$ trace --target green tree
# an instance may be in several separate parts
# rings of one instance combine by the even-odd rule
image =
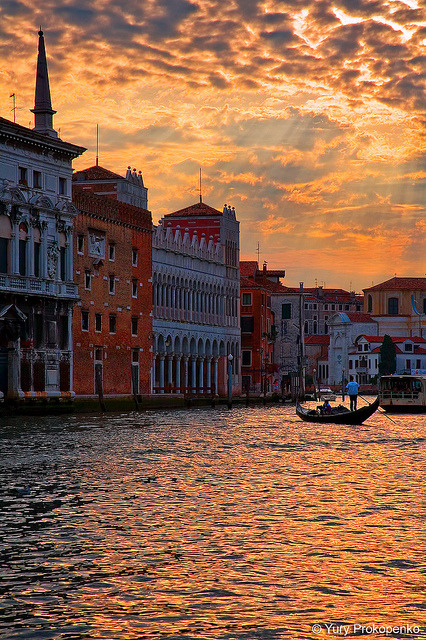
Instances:
[[[384,337],[382,345],[380,349],[379,374],[381,375],[389,375],[395,373],[396,369],[396,348],[390,336],[386,334]]]

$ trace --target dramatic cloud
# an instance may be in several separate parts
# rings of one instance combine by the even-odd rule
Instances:
[[[394,275],[424,275],[425,269],[425,69],[426,17],[420,0],[329,0],[233,0],[228,3],[212,0],[128,0],[124,5],[108,0],[45,0],[42,6],[33,0],[4,0],[0,5],[0,66],[1,116],[12,119],[10,93],[17,94],[16,121],[27,126],[32,121],[38,24],[45,32],[56,126],[62,138],[88,147],[86,154],[75,163],[76,169],[94,164],[97,122],[101,129],[101,165],[123,174],[128,164],[142,170],[154,219],[193,202],[197,195],[199,166],[203,168],[203,199],[220,209],[225,201],[235,206],[241,223],[241,254],[255,260],[257,241],[270,267],[286,268],[289,284],[320,282],[359,289]]]

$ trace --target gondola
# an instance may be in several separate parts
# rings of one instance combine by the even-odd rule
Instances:
[[[342,412],[337,412],[337,407],[333,409],[331,414],[321,414],[315,410],[304,407],[298,403],[296,407],[296,413],[302,420],[310,422],[321,423],[359,425],[369,418],[379,407],[379,397],[373,403],[361,407],[353,411],[350,411],[342,406]]]

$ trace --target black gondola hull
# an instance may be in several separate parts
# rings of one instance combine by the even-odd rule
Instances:
[[[324,415],[315,414],[310,410],[298,404],[296,407],[296,414],[304,421],[318,423],[360,425],[372,415],[379,408],[379,397],[372,404],[361,407],[354,411],[349,411],[344,413]]]

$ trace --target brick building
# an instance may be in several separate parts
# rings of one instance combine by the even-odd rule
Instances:
[[[267,278],[265,265],[261,278],[256,277],[258,270],[258,263],[246,262],[241,262],[240,267],[242,275],[240,279],[241,304],[240,308],[241,320],[241,353],[242,391],[257,394],[266,394],[273,391],[279,391],[278,368],[274,361],[274,343],[276,336],[275,315],[271,307],[271,294],[276,285]],[[252,274],[251,266],[255,263],[255,270]]]
[[[149,374],[151,366],[150,336],[152,331],[152,291],[151,280],[152,260],[151,256],[152,222],[150,211],[129,204],[121,198],[98,195],[96,185],[91,184],[89,189],[85,188],[83,172],[78,172],[73,179],[73,202],[80,211],[74,222],[74,253],[75,281],[78,285],[80,300],[74,309],[73,322],[74,352],[74,388],[77,395],[92,395],[101,392],[106,395],[148,394],[150,390]],[[106,174],[115,175],[100,167],[96,168],[101,183]],[[92,180],[94,171],[87,170]]]

